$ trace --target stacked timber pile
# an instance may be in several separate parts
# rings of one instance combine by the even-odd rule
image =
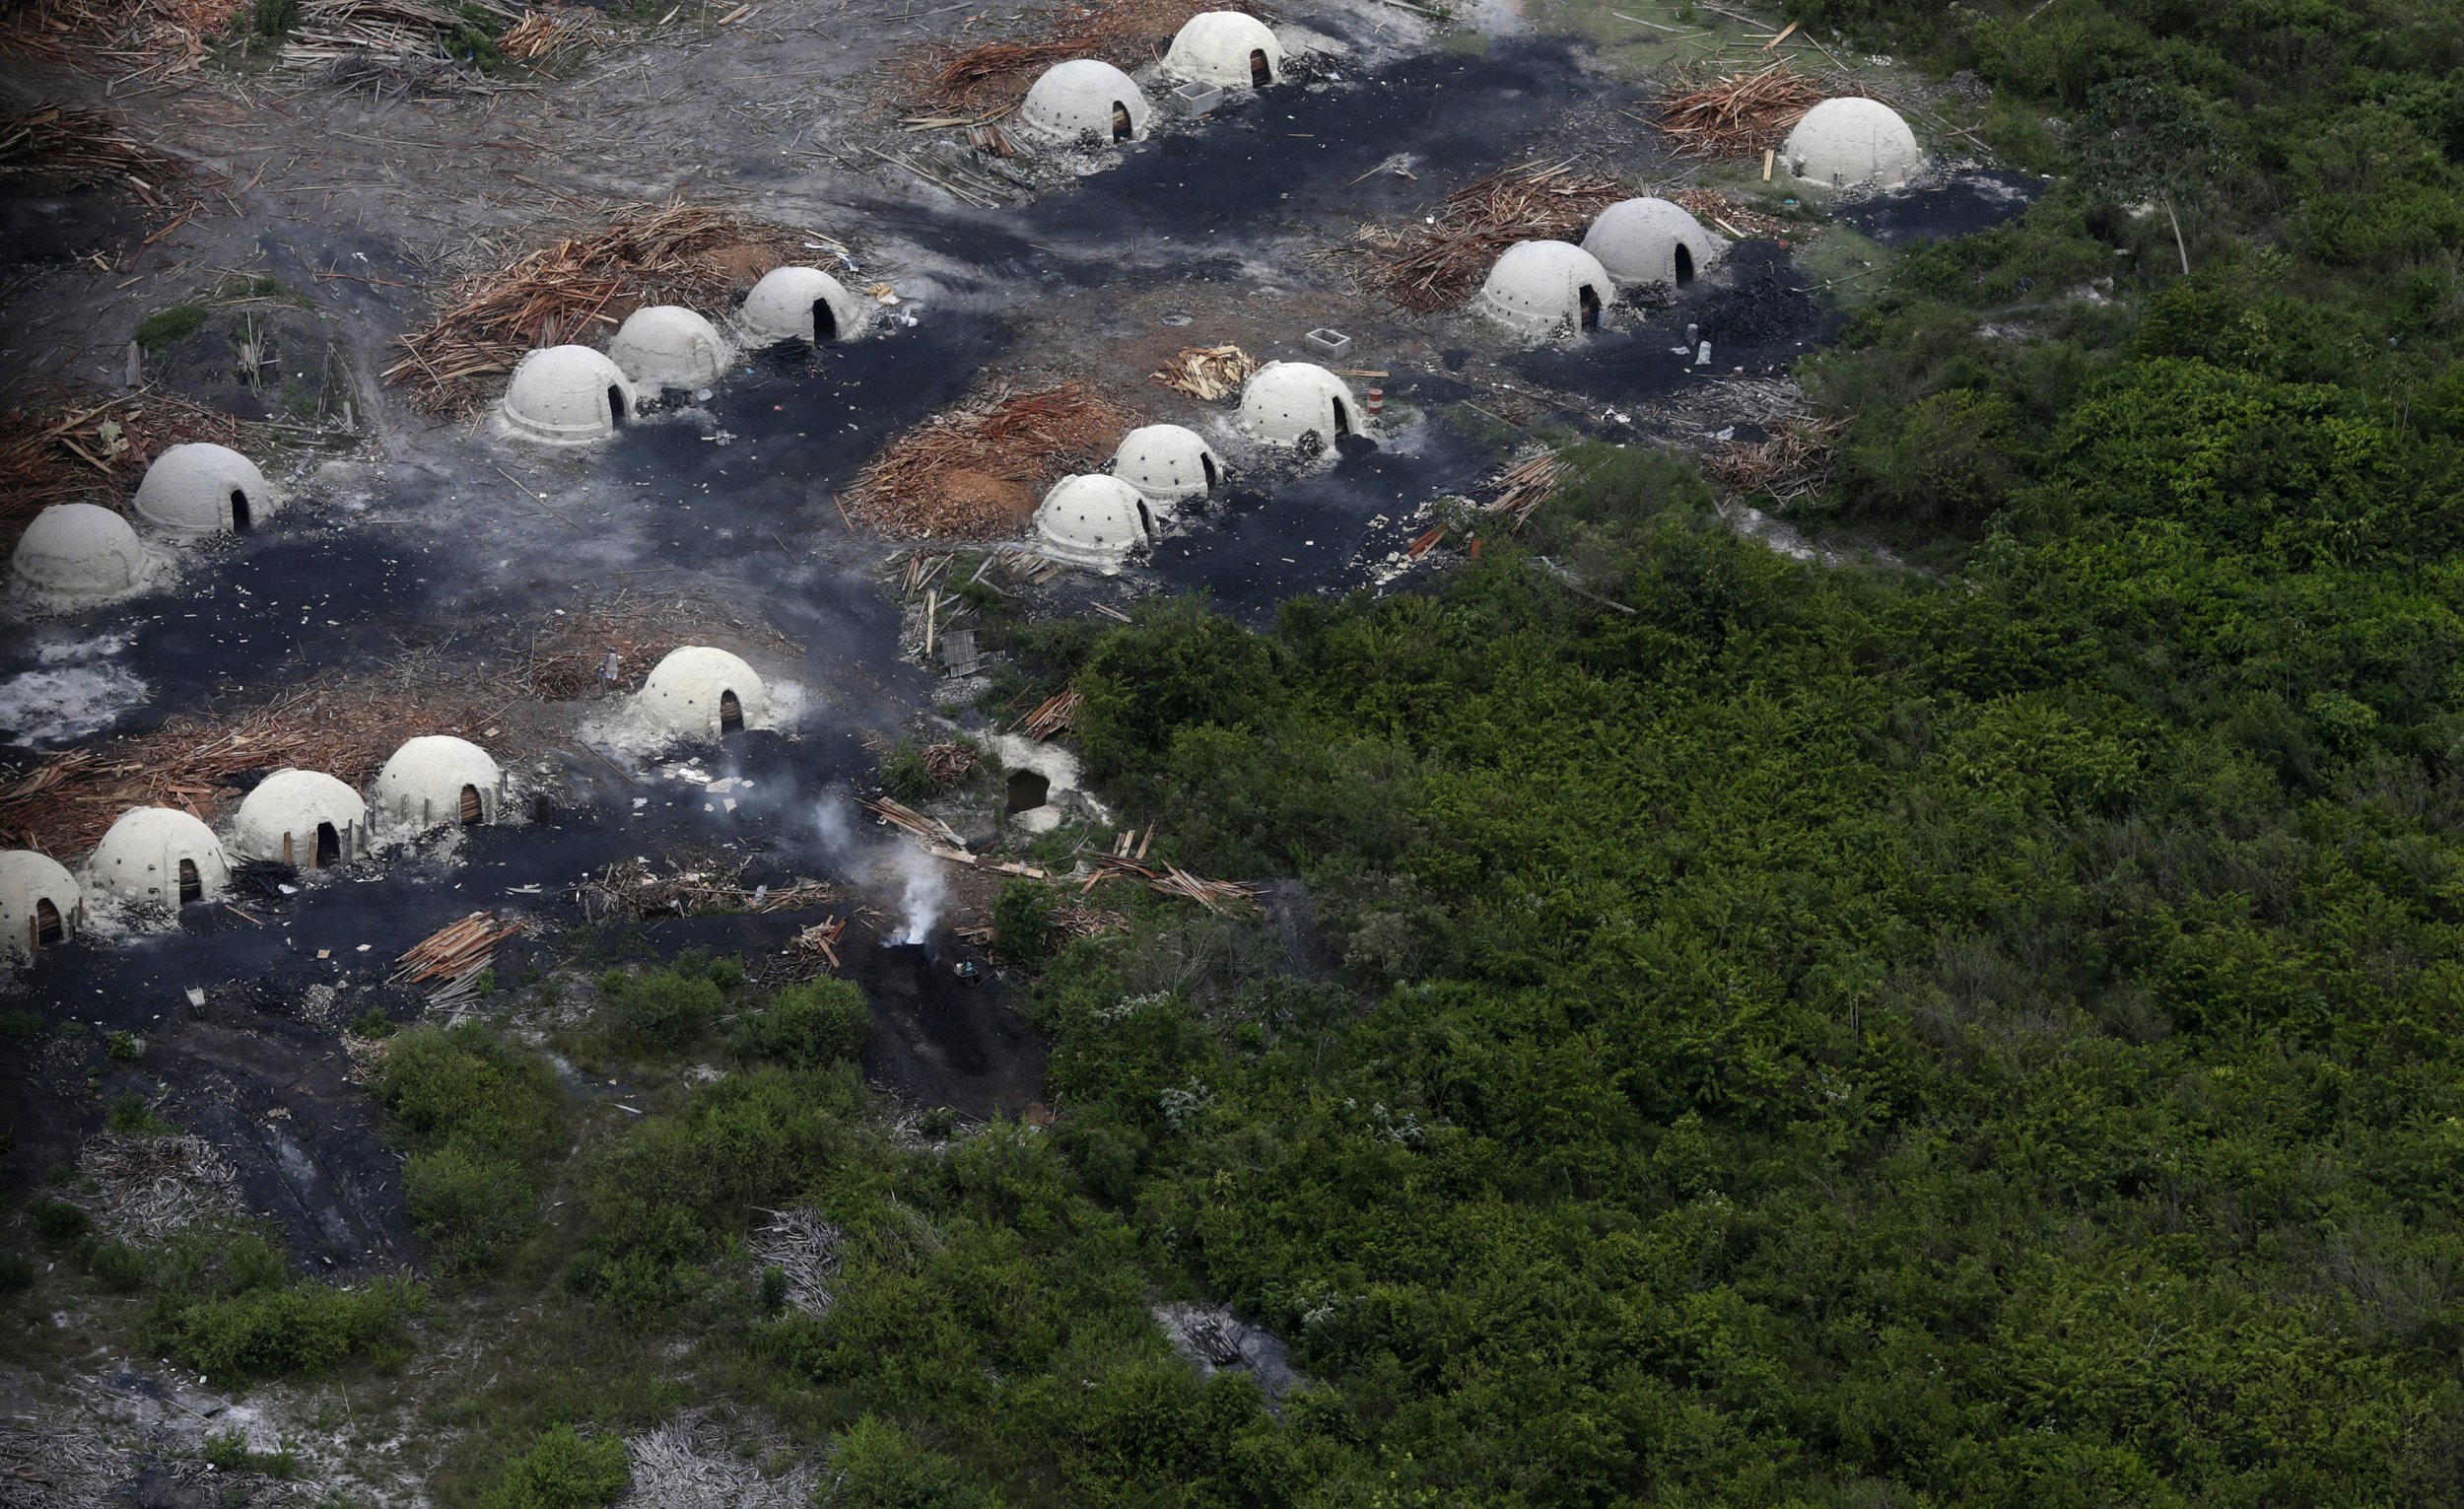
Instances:
[[[1569,239],[1581,231],[1601,210],[1628,195],[1626,186],[1605,174],[1579,170],[1570,161],[1548,166],[1530,164],[1500,171],[1449,195],[1433,219],[1397,229],[1367,227],[1356,234],[1352,249],[1371,258],[1362,280],[1368,289],[1405,310],[1425,312],[1458,305],[1470,297],[1501,253],[1520,240]]]
[[[1023,727],[1030,737],[1039,741],[1047,740],[1072,726],[1076,716],[1083,704],[1083,696],[1073,688],[1047,699],[1018,720],[1012,727]]]
[[[1167,361],[1163,369],[1151,374],[1149,378],[1162,386],[1207,401],[1215,401],[1238,394],[1259,364],[1236,344],[1201,348],[1184,348]]]
[[[739,218],[708,205],[672,202],[618,209],[600,229],[536,249],[506,267],[472,274],[445,291],[442,312],[427,328],[399,339],[408,354],[385,371],[385,380],[408,385],[416,402],[435,413],[465,413],[477,407],[528,350],[563,343],[600,344],[635,309],[653,303],[723,309],[728,293],[800,248],[804,236],[786,227]]]
[[[990,400],[940,415],[893,440],[862,473],[845,497],[851,514],[887,534],[907,537],[981,538],[1016,533],[1032,514],[1042,488],[1073,468],[1092,465],[1110,454],[1133,417],[1078,382],[1033,392],[995,395]]]
[[[1774,62],[1758,70],[1734,73],[1700,84],[1661,103],[1660,125],[1681,152],[1702,157],[1756,156],[1777,146],[1799,119],[1828,94],[1821,83],[1782,62]]]
[[[415,984],[440,982],[428,996],[430,1005],[456,1004],[478,995],[480,977],[493,966],[496,945],[527,930],[523,922],[500,923],[491,913],[477,912],[435,932],[401,955],[388,984]]]
[[[970,44],[954,39],[929,44],[892,65],[905,97],[919,108],[988,121],[1015,107],[1037,77],[1054,64],[1074,58],[1098,58],[1129,71],[1159,59],[1173,37],[1192,17],[1203,11],[1251,7],[1221,0],[1079,0],[1055,10],[1025,13],[1012,19],[1013,34]]]

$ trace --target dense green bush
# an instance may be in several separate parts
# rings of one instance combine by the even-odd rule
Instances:
[[[29,1202],[28,1209],[37,1232],[45,1239],[56,1242],[70,1241],[84,1236],[91,1227],[91,1217],[85,1209],[73,1203],[48,1197],[38,1197]]]
[[[582,1439],[570,1424],[560,1424],[543,1433],[531,1448],[509,1464],[500,1482],[480,1497],[481,1509],[592,1509],[615,1502],[631,1485],[631,1475],[623,1440],[610,1434]]]
[[[597,1017],[612,1047],[620,1052],[650,1055],[674,1053],[697,1043],[715,1026],[726,1003],[725,992],[700,960],[684,960],[671,967],[631,974],[609,970],[597,980],[602,1001]]]
[[[970,1482],[949,1461],[923,1448],[895,1424],[867,1414],[840,1435],[830,1459],[834,1481],[816,1500],[830,1509],[998,1509],[1000,1499]]]
[[[506,1042],[475,1022],[451,1029],[417,1026],[395,1037],[371,1077],[371,1090],[394,1115],[413,1145],[402,1172],[406,1200],[439,1267],[464,1278],[495,1270],[537,1230],[546,1170],[566,1149],[571,1107],[543,1057]]]
[[[1041,966],[1048,956],[1053,935],[1055,904],[1050,886],[1035,881],[1020,879],[1009,881],[995,896],[992,910],[994,951],[1006,961],[1029,969]]]
[[[190,1303],[169,1317],[159,1336],[164,1344],[208,1376],[314,1374],[355,1356],[390,1365],[406,1356],[410,1347],[401,1323],[425,1306],[425,1290],[411,1279],[379,1278],[359,1289],[341,1289],[310,1281],[247,1289],[226,1298]]]
[[[84,1256],[85,1265],[100,1286],[111,1292],[128,1293],[142,1288],[148,1275],[150,1266],[144,1254],[119,1239],[107,1239],[94,1243]]]
[[[860,990],[850,983],[834,979],[822,979],[782,989],[763,1008],[743,1014],[735,1025],[732,1043],[735,1052],[746,1059],[772,1061],[793,1068],[809,1068],[859,1058],[870,1033],[870,1013]]]

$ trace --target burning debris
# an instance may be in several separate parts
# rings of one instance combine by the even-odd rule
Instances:
[[[1202,348],[1184,348],[1168,360],[1163,370],[1150,374],[1150,379],[1165,387],[1207,401],[1216,401],[1238,394],[1250,376],[1256,372],[1260,364],[1235,344]]]
[[[870,526],[895,536],[981,538],[1016,533],[1032,515],[1040,489],[1074,466],[1091,465],[1108,455],[1134,419],[1079,382],[1072,382],[1021,395],[997,391],[989,401],[941,415],[897,438],[870,463],[845,497],[850,513]]]
[[[1367,226],[1354,237],[1354,248],[1372,259],[1363,281],[1367,288],[1407,311],[1426,312],[1464,303],[1503,251],[1521,240],[1569,239],[1608,205],[1628,196],[1626,186],[1604,174],[1576,169],[1571,160],[1551,166],[1528,164],[1495,172],[1446,197],[1433,223],[1397,230]]]
[[[534,250],[504,269],[471,274],[445,292],[443,310],[427,328],[399,340],[408,355],[384,371],[386,380],[410,386],[415,400],[435,413],[466,413],[488,398],[494,379],[510,374],[525,352],[562,343],[597,341],[637,308],[657,303],[719,308],[731,290],[752,284],[755,271],[784,261],[807,238],[782,226],[738,218],[714,207],[671,201],[665,205],[620,208],[600,230]]]
[[[1096,0],[1065,5],[1055,11],[1026,13],[1034,34],[962,45],[952,39],[924,48],[895,67],[910,101],[927,111],[962,112],[980,123],[1015,108],[1036,75],[1057,62],[1093,57],[1129,71],[1160,58],[1167,43],[1192,17],[1205,11],[1229,8],[1217,0]]]
[[[1735,157],[1758,154],[1775,148],[1794,124],[1829,93],[1821,83],[1780,61],[1751,72],[1738,72],[1710,81],[1663,103],[1659,124],[1681,152],[1704,157]]]

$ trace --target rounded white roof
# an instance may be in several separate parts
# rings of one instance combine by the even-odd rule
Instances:
[[[175,906],[179,903],[179,862],[184,859],[194,862],[203,900],[214,900],[228,889],[229,863],[222,847],[205,823],[189,813],[163,807],[137,807],[123,814],[104,836],[86,863],[87,880],[98,890],[131,903],[157,903]]]
[[[275,508],[275,499],[260,469],[243,454],[218,444],[196,443],[171,446],[161,453],[149,467],[135,494],[134,511],[147,524],[171,534],[197,535],[239,528],[232,496],[241,494],[251,522],[260,521]]]
[[[636,400],[631,382],[609,357],[582,345],[564,345],[525,353],[513,373],[503,403],[503,414],[511,430],[527,438],[553,444],[582,444],[611,435],[618,420],[633,414]],[[611,388],[624,409],[621,415],[611,410]]]
[[[114,511],[90,504],[65,504],[46,507],[24,531],[11,558],[12,577],[20,587],[40,594],[69,597],[102,597],[125,592],[143,584],[150,573],[143,547],[129,522]]]
[[[0,954],[25,951],[34,944],[37,902],[49,901],[64,930],[73,932],[77,926],[84,894],[72,874],[51,857],[32,851],[0,851]]]
[[[1583,309],[1581,290],[1588,287],[1603,308],[1613,296],[1613,284],[1598,258],[1572,243],[1555,240],[1531,240],[1516,243],[1498,258],[1473,302],[1474,310],[1523,335],[1543,337],[1580,327]]]
[[[1033,132],[1054,140],[1076,142],[1091,138],[1103,144],[1115,141],[1114,106],[1125,106],[1129,119],[1129,140],[1144,137],[1150,108],[1135,83],[1119,68],[1097,59],[1071,59],[1052,66],[1034,83],[1020,108],[1020,121]]]
[[[1254,84],[1253,52],[1264,52],[1271,83],[1283,81],[1283,51],[1271,30],[1255,17],[1241,12],[1215,11],[1195,15],[1181,28],[1162,62],[1163,71],[1174,76],[1231,87],[1250,87]]]
[[[479,795],[483,820],[494,821],[501,773],[495,761],[480,746],[450,735],[423,735],[407,740],[384,764],[372,787],[371,803],[379,816],[396,823],[422,826],[458,822],[463,788],[474,788]]]
[[[1594,256],[1612,278],[1622,283],[1678,283],[1679,269],[1675,252],[1681,247],[1687,252],[1686,277],[1701,273],[1717,255],[1718,244],[1692,215],[1680,206],[1658,197],[1639,197],[1618,202],[1603,211],[1585,236],[1580,248]]]
[[[1053,558],[1109,572],[1117,569],[1131,553],[1152,543],[1152,514],[1142,494],[1119,478],[1097,474],[1065,476],[1049,491],[1034,517],[1039,552]]]
[[[629,315],[610,342],[607,355],[634,384],[645,389],[706,387],[722,375],[729,359],[727,344],[713,323],[694,310],[676,306],[646,306]]]
[[[1780,158],[1795,178],[1833,187],[1869,184],[1888,187],[1903,184],[1923,165],[1923,155],[1911,129],[1895,110],[1878,101],[1859,96],[1824,100],[1801,118],[1780,150]]]
[[[635,702],[650,720],[674,732],[712,735],[721,731],[721,695],[734,692],[744,726],[760,726],[768,713],[767,691],[759,675],[741,658],[719,648],[687,646],[669,652],[650,673]]]
[[[1312,433],[1329,443],[1345,428],[1337,422],[1337,404],[1352,429],[1359,426],[1358,410],[1348,385],[1325,368],[1311,363],[1269,362],[1253,374],[1244,386],[1238,422],[1243,431],[1265,444],[1293,446]]]
[[[800,338],[809,342],[851,338],[866,327],[870,310],[830,274],[809,266],[783,266],[767,273],[747,295],[739,316],[752,335],[769,342]],[[835,329],[817,336],[814,316],[816,304],[826,301],[832,312]]]
[[[329,774],[287,768],[265,778],[243,798],[233,821],[233,847],[245,857],[284,860],[284,836],[293,838],[292,863],[309,862],[316,851],[317,827],[330,823],[348,855],[354,830],[365,830],[368,818],[367,805],[352,788]]]
[[[1162,424],[1132,429],[1121,442],[1112,464],[1113,475],[1135,488],[1150,499],[1167,504],[1207,494],[1221,474],[1221,463],[1199,435],[1180,425]]]

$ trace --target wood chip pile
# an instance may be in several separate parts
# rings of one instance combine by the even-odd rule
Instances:
[[[165,209],[169,188],[187,175],[187,165],[139,141],[115,117],[103,111],[54,103],[26,110],[0,111],[0,178],[46,194],[92,186],[131,192],[150,208]]]
[[[1661,103],[1660,124],[1680,152],[1703,157],[1752,156],[1779,145],[1798,120],[1829,93],[1821,83],[1782,62],[1774,62],[1756,71],[1733,73],[1701,84]]]
[[[466,276],[444,294],[441,313],[429,327],[399,340],[408,354],[385,371],[386,380],[409,385],[414,401],[435,414],[469,413],[492,395],[497,382],[531,349],[563,343],[601,344],[627,314],[643,305],[668,303],[707,309],[724,308],[729,292],[752,281],[744,269],[784,264],[799,249],[805,237],[785,227],[739,218],[710,206],[673,201],[663,205],[631,207],[614,212],[602,229],[534,250],[506,268]]]
[[[1836,465],[1836,444],[1843,421],[1803,418],[1786,422],[1765,441],[1738,445],[1705,458],[1705,470],[1734,495],[1764,493],[1783,504],[1826,491]]]
[[[1470,297],[1501,253],[1520,240],[1573,238],[1605,207],[1628,196],[1627,186],[1612,178],[1566,164],[1525,165],[1496,172],[1447,196],[1432,224],[1411,224],[1401,229],[1365,228],[1355,237],[1355,246],[1368,252],[1372,261],[1363,281],[1368,289],[1405,310],[1425,312],[1459,305]]]
[[[473,685],[466,675],[446,674],[416,684],[401,678],[319,678],[271,705],[229,716],[178,716],[153,732],[48,756],[32,766],[0,771],[0,848],[33,848],[62,858],[84,855],[124,811],[140,804],[182,808],[210,821],[239,795],[230,779],[243,773],[293,767],[329,773],[358,789],[402,742],[419,733],[454,733],[477,739],[501,756],[508,752],[502,739],[491,739],[496,716],[526,695],[521,689]]]
[[[1163,369],[1151,374],[1149,378],[1162,386],[1207,401],[1216,401],[1239,393],[1246,380],[1261,365],[1235,344],[1202,348],[1184,348],[1169,359]]]
[[[230,415],[160,392],[142,391],[97,402],[73,400],[64,394],[47,395],[0,415],[0,551],[10,546],[36,513],[51,504],[86,501],[116,507],[129,497],[155,456],[172,445],[207,441],[245,450],[243,426]]]
[[[253,0],[20,0],[0,8],[0,52],[106,73],[141,71],[180,72],[195,66],[207,56],[207,39],[225,32],[239,14],[249,9]]]
[[[1059,62],[1079,57],[1099,58],[1129,71],[1160,58],[1174,35],[1193,16],[1207,10],[1251,8],[1214,0],[1097,0],[1025,15],[1021,20],[1033,30],[969,45],[953,39],[923,48],[893,66],[907,99],[919,108],[964,112],[971,116],[996,115],[1016,105],[1041,72]]]
[[[992,401],[941,415],[897,438],[870,463],[845,497],[850,514],[884,533],[903,537],[983,538],[1017,533],[1044,486],[1069,471],[1107,458],[1130,425],[1133,417],[1078,382],[1035,392],[995,396]]]

